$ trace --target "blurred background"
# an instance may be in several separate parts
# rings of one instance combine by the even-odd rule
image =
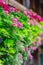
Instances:
[[[28,8],[32,9],[40,15],[43,16],[43,0],[15,0],[19,2]]]

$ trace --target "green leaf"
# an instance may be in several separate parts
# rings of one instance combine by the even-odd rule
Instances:
[[[5,46],[7,45],[9,47],[13,47],[14,45],[14,40],[10,39],[6,39],[4,42]]]
[[[8,53],[11,53],[13,54],[17,51],[15,49],[11,48],[9,48]]]

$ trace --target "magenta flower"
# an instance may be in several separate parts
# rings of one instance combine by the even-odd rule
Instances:
[[[43,18],[41,18],[41,22],[43,22]]]
[[[30,11],[28,11],[28,15],[32,16],[32,12]]]
[[[18,26],[19,28],[23,28],[22,23],[18,22]]]
[[[0,3],[0,5],[2,8],[4,4],[2,3]]]
[[[29,57],[31,61],[33,58],[33,56],[31,55]]]
[[[10,12],[10,8],[7,4],[3,4],[3,10],[6,11]]]
[[[9,14],[9,12],[4,10],[3,11],[3,12]]]
[[[12,18],[13,25],[14,27],[18,27],[18,22],[17,18]]]
[[[37,18],[40,22],[41,20],[41,16],[37,15]]]
[[[17,18],[12,18],[12,21],[13,23],[18,22]]]
[[[16,26],[20,28],[22,28],[22,26],[23,28],[22,23],[18,22],[17,18],[12,18],[13,26],[16,27]]]
[[[17,10],[13,7],[11,8],[12,12],[15,12]]]
[[[27,15],[27,11],[25,9],[24,14]]]

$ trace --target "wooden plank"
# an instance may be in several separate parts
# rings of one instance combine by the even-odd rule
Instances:
[[[5,0],[5,4],[6,3],[22,11],[27,10],[28,10],[28,9],[16,1],[14,0]]]

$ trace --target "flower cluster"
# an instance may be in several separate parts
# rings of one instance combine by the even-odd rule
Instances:
[[[27,60],[29,58],[31,61],[33,57],[32,54],[32,52],[36,51],[37,47],[41,45],[42,44],[40,35],[43,35],[42,30],[43,32],[42,28],[43,30],[43,18],[32,11],[31,10],[22,12],[15,8],[9,6],[3,2],[2,1],[4,0],[0,0],[0,65],[21,65],[23,62],[23,60]]]
[[[13,26],[16,27],[22,28],[23,27],[21,22],[17,22],[19,21],[15,18],[12,18]]]
[[[27,17],[31,19],[31,18],[39,21],[39,22],[42,21],[43,21],[43,16],[42,18],[39,14],[38,16],[37,13],[36,13],[31,10],[27,11],[24,11],[24,14],[28,16]]]

